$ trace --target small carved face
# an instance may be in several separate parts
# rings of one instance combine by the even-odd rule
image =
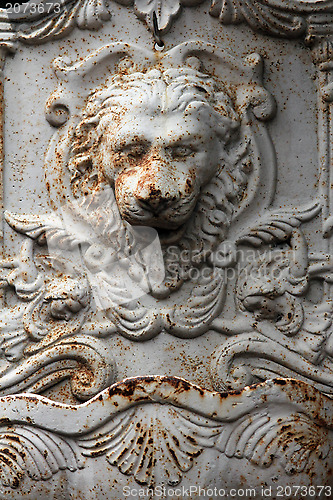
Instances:
[[[180,230],[192,213],[198,199],[201,187],[211,180],[216,172],[219,161],[220,142],[211,124],[208,105],[200,107],[194,102],[185,112],[179,110],[163,112],[155,108],[151,110],[134,105],[118,114],[110,113],[104,120],[103,133],[95,155],[96,166],[103,169],[103,173],[107,181],[114,186],[116,199],[121,216],[132,225],[143,225],[158,228],[160,233]]]

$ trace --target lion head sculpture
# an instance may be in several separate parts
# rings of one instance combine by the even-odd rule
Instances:
[[[123,221],[132,226],[147,226],[157,229],[163,250],[173,244],[190,254],[190,263],[196,265],[202,263],[217,244],[224,239],[235,207],[244,195],[251,164],[248,153],[239,149],[240,120],[227,93],[222,84],[200,71],[200,61],[191,56],[191,65],[178,69],[151,69],[145,72],[121,72],[104,88],[90,95],[75,132],[68,167],[72,173],[71,188],[75,197],[80,199],[99,191],[107,185],[113,189],[119,215]]]

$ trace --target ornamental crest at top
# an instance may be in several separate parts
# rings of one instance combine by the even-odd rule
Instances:
[[[210,3],[209,14],[220,21],[223,25],[246,23],[254,30],[274,36],[293,38],[304,37],[307,42],[311,44],[315,39],[327,36],[332,33],[333,14],[333,0],[171,0],[30,0],[22,5],[13,1],[5,3],[7,9],[0,9],[0,44],[10,49],[14,48],[17,41],[27,44],[39,44],[58,39],[68,34],[75,28],[92,31],[100,30],[107,21],[114,21],[113,6],[117,4],[127,7],[141,20],[145,23],[157,41],[161,43],[161,36],[167,34],[177,18],[181,22],[183,9],[196,7],[204,3]]]

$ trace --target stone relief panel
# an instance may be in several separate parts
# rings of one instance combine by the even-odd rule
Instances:
[[[0,319],[1,376],[0,467],[2,498],[87,498],[139,498],[139,487],[146,487],[145,498],[183,498],[188,487],[192,498],[202,498],[199,487],[213,490],[213,498],[221,498],[223,492],[253,486],[256,498],[266,498],[265,487],[273,498],[309,498],[332,495],[332,395],[333,391],[331,215],[330,154],[330,44],[318,37],[327,35],[332,8],[329,2],[308,2],[268,2],[63,2],[37,14],[30,1],[25,11],[4,13],[3,47],[29,54],[38,49],[24,46],[52,43],[52,67],[48,68],[49,82],[43,105],[43,124],[35,126],[45,132],[44,157],[39,164],[48,201],[46,210],[13,210],[4,190],[4,255],[0,262],[3,303]],[[184,42],[173,28],[186,13],[199,19],[204,11],[210,23],[235,23],[234,34],[245,21],[256,30],[279,36],[307,38],[318,75],[318,124],[311,123],[312,134],[318,132],[319,182],[301,203],[286,193],[287,203],[276,202],[279,177],[287,168],[279,163],[277,134],[271,134],[282,113],[266,79],[269,60],[256,37],[257,50],[240,56],[232,43],[211,42],[199,20],[196,39]],[[97,47],[76,57],[69,57],[57,40],[70,35],[75,46],[78,29],[100,30]],[[139,31],[145,29],[150,44],[132,38],[110,41],[109,21],[115,19],[121,11]],[[6,168],[18,169],[6,160],[6,148],[3,160],[6,187]],[[309,179],[314,178],[310,167],[305,167]]]

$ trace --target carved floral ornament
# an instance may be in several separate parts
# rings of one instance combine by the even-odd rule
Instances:
[[[303,224],[321,218],[328,242],[332,226],[324,191],[301,207],[272,208],[276,179],[276,155],[266,124],[275,117],[275,100],[263,85],[263,59],[256,53],[242,59],[212,44],[194,41],[175,46],[168,51],[148,50],[135,44],[111,43],[74,63],[63,57],[53,61],[58,84],[45,104],[45,117],[53,131],[44,162],[45,182],[50,198],[50,212],[44,215],[4,212],[6,224],[23,239],[19,254],[1,259],[1,287],[15,295],[15,305],[1,310],[0,333],[3,364],[0,380],[2,412],[0,423],[0,490],[3,498],[46,497],[49,491],[42,482],[65,480],[69,495],[76,491],[72,481],[81,470],[90,468],[99,456],[95,484],[109,496],[110,487],[104,478],[128,478],[137,486],[191,484],[201,467],[208,470],[217,459],[223,487],[240,487],[264,477],[258,486],[283,476],[286,485],[330,486],[332,466],[332,403],[333,385],[332,302],[331,298],[332,264],[330,249],[311,253]],[[117,334],[133,343],[150,342],[166,332],[189,343],[195,338],[221,333],[221,343],[209,358],[210,383],[216,391],[204,389],[177,377],[145,376],[118,381],[119,360],[106,341]],[[252,27],[276,36],[324,36],[330,28],[331,2],[307,2],[213,0],[210,13],[224,23],[247,22]],[[43,43],[63,36],[73,28],[97,29],[112,17],[112,2],[68,1],[48,12],[4,13],[3,42]],[[198,6],[202,1],[136,1],[121,1],[153,30],[165,34],[184,8]],[[60,384],[67,384],[72,404],[49,400],[42,394]],[[325,75],[322,87],[329,107],[330,74],[324,58],[319,64]],[[309,290],[313,282],[324,285],[319,303],[311,301]],[[234,475],[240,467],[246,479]],[[208,484],[216,482],[216,475],[207,479]],[[255,256],[244,261],[244,252]]]
[[[10,46],[17,40],[24,43],[44,43],[64,36],[76,27],[89,30],[99,30],[104,23],[112,19],[112,4],[116,3],[126,6],[133,10],[137,17],[146,23],[150,30],[154,32],[154,12],[161,35],[167,33],[173,22],[181,13],[182,9],[198,6],[208,0],[60,0],[39,0],[38,2],[30,0],[19,9],[0,10],[1,34],[3,44]],[[211,6],[209,13],[223,24],[233,24],[246,23],[252,28],[274,36],[279,36],[291,38],[304,37],[310,42],[314,39],[330,35],[332,31],[333,2],[329,0],[210,0]]]

